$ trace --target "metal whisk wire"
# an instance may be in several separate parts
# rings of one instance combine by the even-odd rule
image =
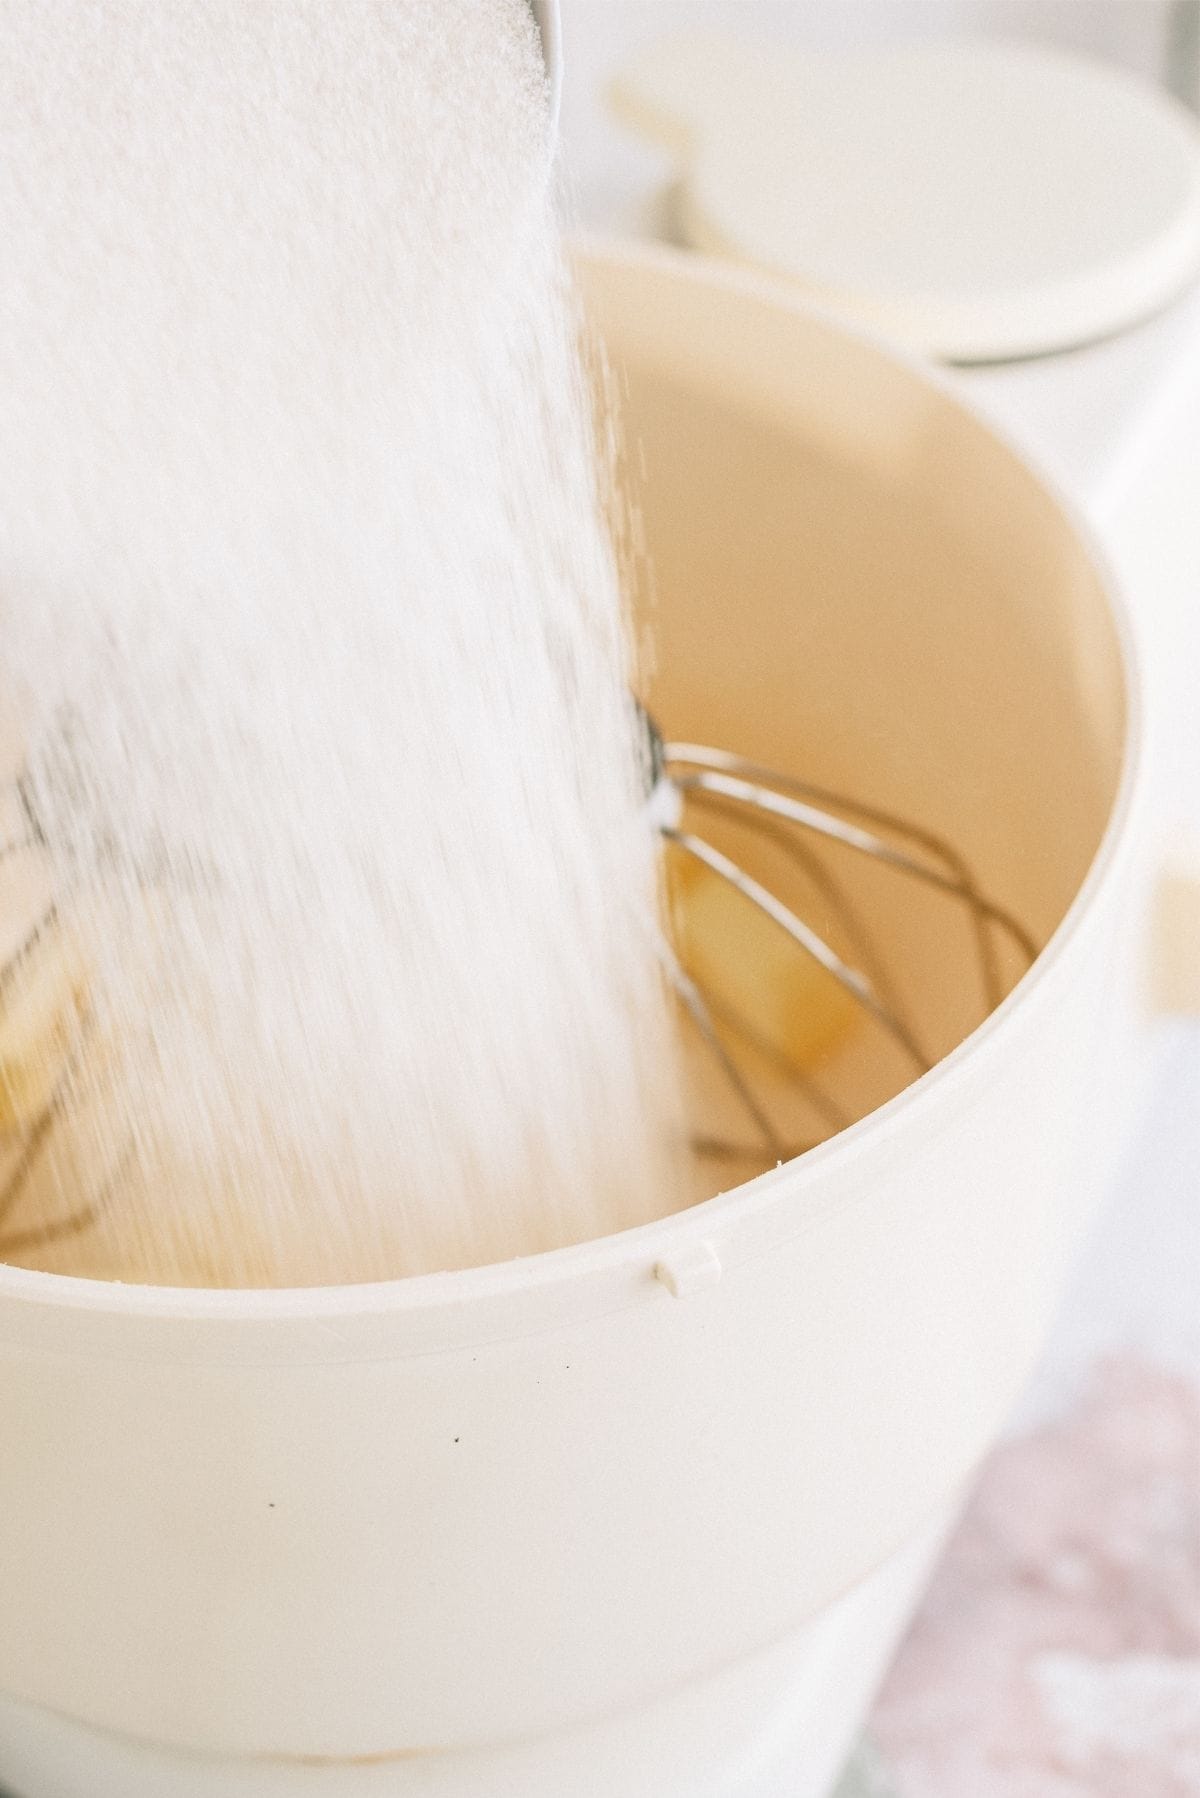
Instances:
[[[652,720],[642,711],[653,789],[651,810],[665,843],[729,888],[791,940],[799,953],[812,959],[900,1050],[915,1078],[928,1071],[935,1059],[893,988],[884,963],[846,890],[814,849],[829,843],[963,904],[970,919],[977,953],[985,1015],[1001,1003],[1006,991],[996,940],[1005,939],[1026,969],[1039,953],[1033,937],[1012,912],[983,892],[964,857],[944,838],[895,814],[768,767],[723,748],[663,740]],[[776,1046],[765,1043],[737,1007],[706,992],[675,958],[670,978],[758,1139],[758,1149],[706,1135],[695,1140],[699,1152],[726,1160],[782,1161],[812,1145],[784,1140],[720,1030],[721,1025],[774,1065],[807,1100],[831,1134],[852,1119],[812,1072],[789,1062]],[[689,806],[726,817],[785,850],[835,911],[853,960],[746,868],[683,823]]]

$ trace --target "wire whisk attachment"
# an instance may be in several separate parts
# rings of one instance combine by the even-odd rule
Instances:
[[[976,1023],[997,1007],[1039,951],[1031,934],[1008,908],[983,891],[964,856],[941,836],[888,811],[785,774],[723,748],[664,740],[648,713],[639,708],[646,744],[650,814],[669,852],[668,883],[674,938],[669,974],[677,995],[750,1132],[749,1139],[700,1131],[694,1146],[716,1160],[767,1165],[789,1158],[840,1130],[872,1106],[848,1102],[834,1071],[836,1046],[856,1020],[890,1049],[893,1091],[928,1071],[944,1052],[929,1035],[904,981],[889,964],[878,925],[878,900],[866,902],[854,866],[867,864],[919,892],[954,903],[967,922],[977,997]],[[799,1109],[807,1123],[803,1137],[791,1133],[778,1116]],[[743,860],[723,845],[733,832],[748,852]],[[783,876],[772,884],[758,869],[766,858]],[[746,938],[757,944],[747,979]]]

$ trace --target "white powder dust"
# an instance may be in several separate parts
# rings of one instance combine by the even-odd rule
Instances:
[[[680,1202],[674,1084],[655,940],[653,848],[642,814],[622,614],[574,322],[546,192],[547,106],[536,30],[519,0],[0,0],[0,663],[22,739],[25,778],[71,955],[83,966],[87,1011],[36,1166],[6,1186],[0,1239],[21,1237],[15,1260],[109,1277],[238,1285],[365,1279],[483,1262],[586,1238],[665,1212]],[[94,1203],[98,1219],[51,1246],[38,1229]]]

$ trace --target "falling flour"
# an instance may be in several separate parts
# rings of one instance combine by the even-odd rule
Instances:
[[[0,642],[23,757],[20,791],[58,907],[45,936],[80,995],[48,1129],[10,1144],[0,1254],[31,1264],[116,1278],[237,1285],[374,1278],[504,1259],[643,1221],[680,1203],[668,1027],[655,950],[653,865],[627,699],[627,646],[575,326],[546,193],[547,102],[536,32],[521,0],[3,0],[0,75]]]

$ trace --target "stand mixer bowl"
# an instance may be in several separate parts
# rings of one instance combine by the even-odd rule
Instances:
[[[140,1289],[0,1268],[0,1783],[21,1798],[482,1798],[803,1798],[827,1792],[970,1474],[995,1437],[1045,1337],[1069,1263],[1136,1106],[1147,873],[1138,675],[1124,606],[1085,531],[1040,476],[932,377],[752,278],[665,252],[617,249],[583,257],[584,293],[623,383],[655,581],[656,715],[673,735],[717,742],[872,796],[953,835],[1049,946],[996,1013],[902,1095],[809,1154],[659,1224],[522,1262],[383,1285],[256,1293]],[[928,945],[897,918],[915,980],[937,982]]]

